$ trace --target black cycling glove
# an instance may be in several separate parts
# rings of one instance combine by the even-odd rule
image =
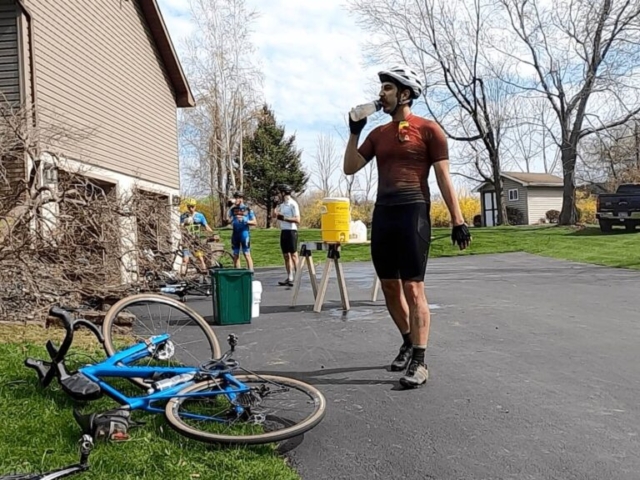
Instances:
[[[452,243],[453,245],[457,244],[461,250],[469,246],[471,239],[471,235],[468,228],[466,224],[453,226],[451,235]]]
[[[348,115],[349,121],[349,126],[351,133],[355,135],[359,135],[362,131],[366,125],[367,121],[367,117],[355,122],[352,120],[350,115]]]

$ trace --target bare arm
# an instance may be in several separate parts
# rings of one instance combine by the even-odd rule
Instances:
[[[449,160],[442,160],[434,164],[434,169],[438,186],[450,213],[451,219],[454,226],[465,224],[465,221],[460,208],[455,190],[451,179]]]
[[[356,173],[366,165],[366,160],[358,151],[357,145],[358,143],[359,135],[350,134],[347,144],[344,157],[343,171],[347,175],[352,175]]]
[[[294,216],[296,217],[285,217],[283,220],[287,222],[292,223],[300,224],[300,217],[298,216]]]

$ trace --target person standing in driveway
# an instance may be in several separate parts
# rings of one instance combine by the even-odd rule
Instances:
[[[298,242],[298,226],[300,223],[300,209],[298,203],[291,197],[292,189],[289,185],[281,185],[279,189],[282,196],[283,200],[276,208],[274,212],[274,217],[278,220],[281,231],[280,236],[280,247],[284,259],[287,276],[288,277],[284,280],[277,283],[282,286],[293,286],[294,275],[297,269],[298,259],[298,254],[297,250]]]
[[[452,226],[451,240],[463,250],[470,244],[471,236],[461,212],[449,170],[449,154],[446,136],[440,126],[434,121],[415,115],[411,110],[412,103],[423,94],[423,81],[413,68],[401,65],[379,72],[380,88],[379,98],[383,111],[391,117],[389,122],[373,129],[358,148],[358,140],[367,121],[366,117],[355,122],[349,117],[350,135],[345,152],[343,170],[346,175],[354,175],[375,157],[378,170],[378,190],[372,221],[371,244],[371,256],[376,273],[380,280],[387,308],[402,337],[403,343],[397,356],[391,363],[391,371],[405,371],[399,382],[404,388],[414,388],[426,384],[429,374],[425,359],[430,327],[430,312],[425,292],[424,280],[431,240],[429,172],[433,169],[438,186],[450,213]]]

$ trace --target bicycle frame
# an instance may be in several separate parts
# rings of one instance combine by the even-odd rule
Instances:
[[[96,326],[84,319],[72,320],[68,312],[56,306],[50,308],[50,315],[61,319],[67,333],[59,348],[50,340],[45,344],[51,358],[50,362],[27,358],[24,365],[37,371],[41,385],[46,386],[56,377],[65,391],[65,381],[73,396],[78,394],[70,383],[80,381],[81,396],[92,399],[104,393],[120,404],[132,410],[142,410],[153,413],[163,413],[164,409],[154,407],[154,403],[174,398],[227,396],[232,402],[237,415],[242,415],[246,410],[233,400],[239,395],[249,392],[250,388],[232,376],[227,361],[237,345],[236,335],[230,335],[228,340],[231,348],[219,359],[214,359],[208,364],[212,368],[192,367],[129,366],[131,362],[152,356],[158,346],[170,339],[170,334],[156,335],[120,351],[99,363],[80,367],[75,374],[69,375],[65,366],[65,357],[73,341],[74,331],[82,326],[92,331],[100,343],[104,345],[104,338]],[[105,380],[105,378],[133,378],[152,379],[160,374],[174,377],[183,374],[193,374],[193,378],[168,386],[164,389],[132,397],[126,395]],[[225,385],[214,391],[180,394],[180,391],[200,380],[215,380],[223,380]],[[209,419],[201,415],[185,414],[182,416],[203,420]],[[87,395],[82,387],[89,387]]]
[[[181,397],[202,397],[222,395],[228,396],[233,400],[237,395],[248,392],[250,389],[227,372],[217,371],[210,372],[194,367],[129,366],[128,364],[149,356],[154,347],[170,339],[170,334],[161,334],[122,350],[98,364],[81,367],[77,370],[101,387],[107,395],[122,405],[126,405],[133,410],[139,409],[154,413],[162,413],[165,409],[154,407],[153,403]],[[207,393],[200,393],[178,394],[181,390],[194,383],[192,379],[153,393],[132,397],[127,396],[104,380],[104,378],[137,378],[148,379],[160,374],[178,375],[183,374],[193,374],[212,379],[217,378],[224,379],[229,386]],[[245,410],[241,407],[236,405],[236,410],[239,415]],[[184,415],[194,418],[204,419],[205,417],[193,415]]]

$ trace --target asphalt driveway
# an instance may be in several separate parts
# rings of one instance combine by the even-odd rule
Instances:
[[[327,417],[289,455],[303,479],[465,479],[550,479],[637,480],[640,476],[640,301],[639,297],[640,272],[585,265],[517,253],[431,260],[427,273],[427,294],[432,307],[432,327],[427,357],[431,377],[426,387],[411,392],[398,389],[399,373],[387,372],[387,365],[396,354],[401,340],[385,309],[381,292],[377,302],[370,301],[372,265],[344,264],[353,309],[345,315],[339,308],[337,288],[330,288],[326,307],[319,315],[312,311],[313,296],[307,280],[295,309],[289,307],[293,290],[277,286],[283,270],[257,272],[264,289],[261,315],[249,325],[214,327],[222,344],[228,332],[239,334],[238,360],[247,368],[295,377],[319,386],[328,399]],[[188,304],[207,316],[211,314],[210,301],[191,297]]]

